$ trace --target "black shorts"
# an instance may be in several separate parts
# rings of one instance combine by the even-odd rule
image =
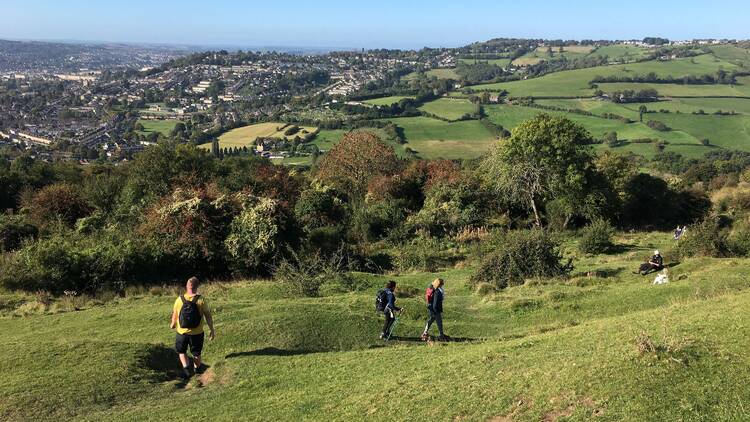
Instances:
[[[191,352],[194,357],[200,357],[204,342],[204,333],[194,335],[184,334],[176,334],[175,349],[178,354],[186,354],[189,346]]]

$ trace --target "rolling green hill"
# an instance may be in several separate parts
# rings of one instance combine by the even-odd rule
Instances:
[[[696,57],[678,59],[667,61],[651,61],[627,64],[604,66],[557,72],[540,77],[517,81],[488,84],[483,84],[472,86],[474,90],[508,91],[510,96],[525,97],[533,96],[546,97],[587,97],[593,95],[594,89],[589,87],[589,82],[597,76],[627,76],[642,75],[653,72],[661,77],[672,76],[676,78],[688,75],[694,75],[713,74],[720,69],[728,71],[738,69],[737,65],[721,60],[710,54],[704,54]],[[664,95],[680,95],[681,88],[686,88],[685,92],[698,91],[705,95],[739,95],[725,92],[745,92],[727,85],[690,85],[668,84],[669,89],[674,91],[663,92],[661,87],[666,84],[656,84],[660,86],[657,90]],[[641,84],[599,84],[599,88],[607,92],[617,89],[623,89],[622,85],[635,86],[632,89],[641,89],[636,86]],[[744,87],[745,80],[740,81]]]
[[[420,107],[419,109],[427,113],[433,114],[445,119],[452,120],[458,120],[467,114],[471,114],[475,112],[475,106],[469,101],[464,99],[440,98],[439,99],[429,102]]]
[[[427,159],[435,159],[439,158],[452,159],[476,158],[489,149],[496,138],[478,121],[472,120],[453,122],[447,122],[426,117],[404,117],[400,118],[388,119],[404,130],[404,134],[407,142],[404,146],[418,153],[420,157]]]
[[[372,309],[373,296],[385,277],[361,274],[362,285],[356,293],[332,293],[320,298],[293,298],[275,283],[263,281],[209,284],[203,291],[214,309],[219,337],[205,346],[204,358],[210,370],[184,384],[176,380],[176,357],[171,350],[173,335],[166,326],[175,291],[163,288],[130,292],[125,297],[81,304],[78,311],[64,299],[56,300],[47,311],[33,298],[3,293],[0,322],[8,352],[0,364],[5,380],[0,386],[0,416],[5,420],[171,420],[177,418],[230,420],[370,420],[374,417],[395,420],[499,420],[532,421],[566,418],[572,420],[744,420],[750,416],[746,407],[750,392],[746,387],[750,364],[747,341],[750,331],[750,260],[695,258],[672,264],[670,284],[659,286],[628,271],[655,247],[669,249],[669,233],[637,233],[618,237],[623,251],[615,255],[578,256],[576,274],[571,280],[535,281],[488,296],[475,295],[465,284],[472,269],[440,272],[447,281],[445,325],[454,342],[425,344],[417,340],[425,315],[420,292],[436,274],[419,273],[394,276],[403,292],[398,302],[406,308],[392,343],[384,344],[376,338],[381,322]],[[572,242],[565,249],[567,255],[574,250]]]

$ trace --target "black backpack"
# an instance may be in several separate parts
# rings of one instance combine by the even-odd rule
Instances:
[[[383,289],[379,290],[376,296],[376,311],[380,312],[384,311],[387,305],[387,289]]]
[[[198,306],[196,303],[200,295],[195,295],[191,300],[187,300],[183,295],[179,295],[182,302],[182,307],[179,314],[179,322],[180,328],[187,329],[197,328],[200,324],[202,315]]]

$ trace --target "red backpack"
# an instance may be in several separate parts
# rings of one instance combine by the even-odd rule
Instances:
[[[435,288],[431,285],[426,288],[425,295],[426,304],[428,305],[432,304]]]

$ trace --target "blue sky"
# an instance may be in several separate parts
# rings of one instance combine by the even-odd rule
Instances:
[[[743,0],[713,1],[675,0],[571,0],[559,1],[545,0],[447,1],[441,0],[319,1],[283,0],[248,1],[232,0],[2,0],[0,6],[0,38],[24,39],[108,41],[210,45],[372,48],[379,47],[404,48],[455,46],[496,37],[527,37],[577,39],[631,39],[652,35],[675,39],[698,38],[750,38],[750,2]]]

